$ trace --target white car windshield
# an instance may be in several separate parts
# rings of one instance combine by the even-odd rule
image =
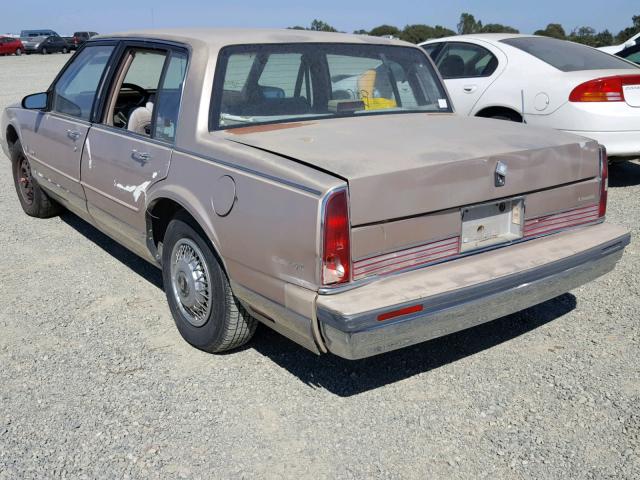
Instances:
[[[227,47],[220,53],[212,106],[211,129],[222,129],[250,125],[347,116],[373,115],[414,112],[450,112],[451,108],[444,89],[427,56],[419,49],[407,47],[351,44],[272,44]]]

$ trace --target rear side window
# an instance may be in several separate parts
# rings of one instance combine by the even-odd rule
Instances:
[[[105,68],[114,49],[114,46],[104,45],[102,46],[91,46],[84,49],[77,55],[55,84],[52,99],[52,110],[88,121],[90,116],[97,89]]]
[[[609,69],[634,69],[637,68],[611,55],[589,47],[571,42],[545,37],[519,37],[501,40],[501,42],[521,50],[564,72]]]
[[[624,51],[617,55],[627,60],[635,63],[640,65],[640,45],[633,47]]]
[[[443,51],[437,58],[436,64],[444,79],[468,78],[479,77],[487,77],[492,75],[498,67],[498,60],[489,50],[481,46],[468,43],[452,42],[447,44]]]

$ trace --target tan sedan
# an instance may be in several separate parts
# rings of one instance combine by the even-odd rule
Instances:
[[[499,121],[456,117],[440,76],[422,49],[399,41],[362,36],[294,31],[222,30],[168,30],[95,37],[82,46],[60,73],[47,92],[26,97],[21,104],[7,108],[1,119],[0,140],[12,161],[16,191],[26,214],[48,218],[65,207],[162,269],[168,303],[181,335],[195,347],[212,353],[232,349],[250,340],[258,320],[316,353],[329,352],[354,360],[425,341],[503,316],[560,295],[613,269],[629,240],[629,232],[605,222],[607,190],[607,156],[596,142],[567,134]]]

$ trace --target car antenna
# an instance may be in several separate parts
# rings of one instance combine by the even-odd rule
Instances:
[[[522,88],[521,93],[521,113],[522,123],[526,123],[525,116],[525,100],[524,91]]]

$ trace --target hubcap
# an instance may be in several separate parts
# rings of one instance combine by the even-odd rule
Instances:
[[[200,327],[207,323],[212,308],[210,277],[209,271],[203,254],[195,242],[185,238],[178,241],[173,248],[171,256],[171,263],[170,268],[172,292],[180,310],[190,324],[196,327]]]
[[[20,160],[18,175],[19,175],[18,181],[20,193],[25,203],[29,205],[33,204],[34,194],[33,183],[31,171],[29,162],[24,156]]]

